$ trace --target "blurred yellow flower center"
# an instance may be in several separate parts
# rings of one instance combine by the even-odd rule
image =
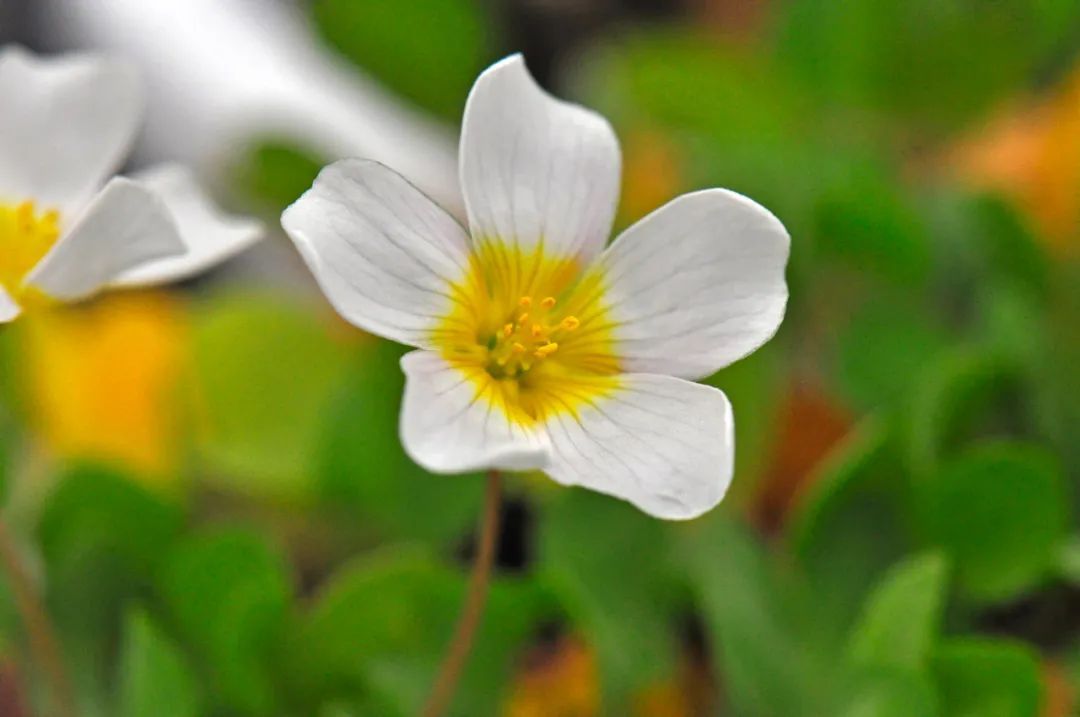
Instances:
[[[611,333],[612,326],[603,298],[603,286],[598,274],[582,272],[576,259],[553,257],[538,250],[530,253],[496,242],[479,242],[467,277],[453,289],[454,308],[434,332],[434,339],[445,359],[465,372],[482,394],[521,420],[535,420],[553,410],[569,410],[598,391],[608,391],[619,368]]]
[[[0,284],[12,298],[18,298],[22,291],[21,286],[26,276],[48,252],[60,237],[59,212],[53,209],[39,211],[32,200],[14,204],[0,202]]]

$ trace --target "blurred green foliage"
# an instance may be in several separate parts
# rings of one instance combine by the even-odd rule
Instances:
[[[423,2],[386,3],[379,0],[317,0],[313,6],[314,23],[330,45],[376,78],[419,106],[441,117],[455,119],[460,116],[462,101],[476,76],[493,57],[489,48],[493,41],[492,22],[479,0],[427,0]]]
[[[153,714],[162,717],[196,717],[201,714],[200,688],[184,656],[165,634],[152,621],[143,611],[134,610],[125,618],[118,679],[118,702],[117,713],[122,717],[148,717]]]
[[[500,715],[554,632],[584,641],[595,660],[602,715],[637,715],[648,688],[679,683],[688,660],[708,674],[711,701],[698,713],[758,717],[1051,717],[1045,666],[1064,664],[1067,684],[1080,691],[1077,532],[1080,467],[1080,270],[1013,201],[926,167],[999,109],[1066,74],[1076,56],[1080,6],[1070,0],[793,2],[771,4],[750,42],[703,29],[694,17],[666,24],[627,24],[560,58],[554,88],[604,112],[617,128],[629,166],[643,144],[663,143],[678,171],[671,194],[714,184],[746,193],[776,212],[793,234],[789,315],[774,343],[707,380],[731,396],[737,421],[737,473],[731,496],[715,513],[688,524],[661,524],[612,499],[526,477],[510,480],[517,515],[481,631],[452,715]],[[87,715],[396,717],[417,713],[459,610],[482,485],[478,476],[434,477],[412,463],[396,438],[403,350],[337,324],[325,307],[287,295],[216,289],[197,298],[191,319],[190,370],[183,376],[187,483],[171,492],[100,462],[49,463],[12,365],[23,343],[19,333],[0,333],[0,486],[11,483],[9,510],[26,532]],[[499,17],[487,5],[460,0],[409,3],[321,0],[312,6],[315,25],[328,43],[403,98],[447,121],[458,120],[470,83],[500,44]],[[286,144],[261,144],[240,173],[242,191],[278,209],[308,187],[319,163]],[[797,389],[808,387],[843,418],[843,437],[825,446],[805,446],[812,418],[796,413],[783,432]],[[0,651],[19,650],[22,641],[0,583]],[[761,497],[773,490],[788,498],[778,525],[759,520]]]
[[[816,0],[796,0],[788,4],[781,23],[779,51],[787,66],[803,80],[803,85],[827,102],[849,106],[856,111],[869,110],[898,123],[913,123],[936,129],[949,129],[989,109],[1005,93],[1030,79],[1071,42],[1080,11],[1070,0],[1006,0],[985,5],[961,0],[911,0],[907,2],[876,0],[845,4]]]
[[[281,299],[268,297],[232,296],[214,304],[212,309],[196,316],[192,348],[194,364],[192,390],[197,427],[199,455],[207,462],[208,473],[227,481],[242,481],[246,490],[293,498],[310,495],[320,433],[319,421],[346,369],[346,349],[322,328],[312,323],[308,312]]]

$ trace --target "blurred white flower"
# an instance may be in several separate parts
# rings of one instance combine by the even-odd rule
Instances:
[[[276,0],[40,0],[49,11],[44,26],[69,46],[107,50],[135,63],[148,78],[148,113],[138,155],[152,161],[177,160],[210,175],[261,137],[290,140],[329,159],[362,155],[392,165],[449,208],[460,207],[454,138],[449,128],[407,107],[351,65],[319,45],[316,36],[295,4]]]
[[[0,50],[0,96],[11,99],[0,116],[0,322],[12,321],[35,299],[74,301],[90,296],[106,285],[135,285],[185,279],[245,248],[259,238],[261,227],[254,221],[224,216],[206,198],[182,168],[160,167],[132,178],[110,177],[125,155],[138,125],[141,107],[138,78],[129,66],[89,55],[38,58],[15,46]]]
[[[620,154],[610,125],[594,112],[551,98],[534,83],[520,56],[512,56],[483,72],[465,105],[460,171],[470,233],[399,175],[372,161],[344,160],[326,167],[310,190],[283,214],[282,223],[341,316],[367,331],[420,348],[402,359],[407,379],[401,422],[402,442],[415,461],[436,472],[463,472],[482,468],[541,469],[561,484],[580,485],[625,499],[654,516],[676,520],[697,516],[722,500],[733,472],[733,421],[729,402],[721,391],[693,382],[754,351],[774,334],[782,319],[788,297],[784,274],[790,238],[774,215],[743,196],[718,188],[681,196],[629,228],[606,249],[619,190]]]

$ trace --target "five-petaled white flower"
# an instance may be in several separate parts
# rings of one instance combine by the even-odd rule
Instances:
[[[401,360],[407,379],[401,421],[403,445],[416,462],[435,472],[450,473],[486,468],[514,470],[541,469],[557,481],[616,496],[659,518],[680,519],[695,517],[720,502],[733,476],[734,434],[730,404],[721,390],[693,383],[755,350],[777,331],[788,299],[784,274],[790,240],[782,224],[763,207],[733,192],[713,188],[679,197],[629,228],[606,249],[619,191],[620,153],[611,126],[595,112],[550,97],[534,83],[520,56],[512,56],[483,72],[466,103],[460,150],[460,174],[470,233],[394,172],[371,161],[343,160],[323,169],[312,188],[284,213],[282,221],[331,302],[345,319],[366,330],[418,348]]]
[[[141,107],[138,79],[131,67],[87,54],[40,59],[15,46],[0,50],[0,95],[7,100],[0,116],[0,322],[10,322],[36,301],[73,301],[83,299],[110,285],[133,286],[185,279],[229,257],[257,240],[262,232],[258,222],[224,215],[209,201],[185,169],[172,165],[155,167],[130,178],[110,177],[125,155],[136,134]]]

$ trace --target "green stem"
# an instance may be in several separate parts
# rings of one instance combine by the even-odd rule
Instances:
[[[487,598],[498,535],[502,480],[498,471],[492,470],[488,477],[484,507],[480,528],[479,542],[474,560],[466,599],[453,637],[422,713],[423,717],[441,717],[450,703],[467,661]]]
[[[60,717],[75,717],[76,711],[74,696],[54,628],[29,576],[23,566],[15,543],[5,520],[0,517],[0,568],[5,576],[24,627],[33,658],[47,679],[55,716]]]

